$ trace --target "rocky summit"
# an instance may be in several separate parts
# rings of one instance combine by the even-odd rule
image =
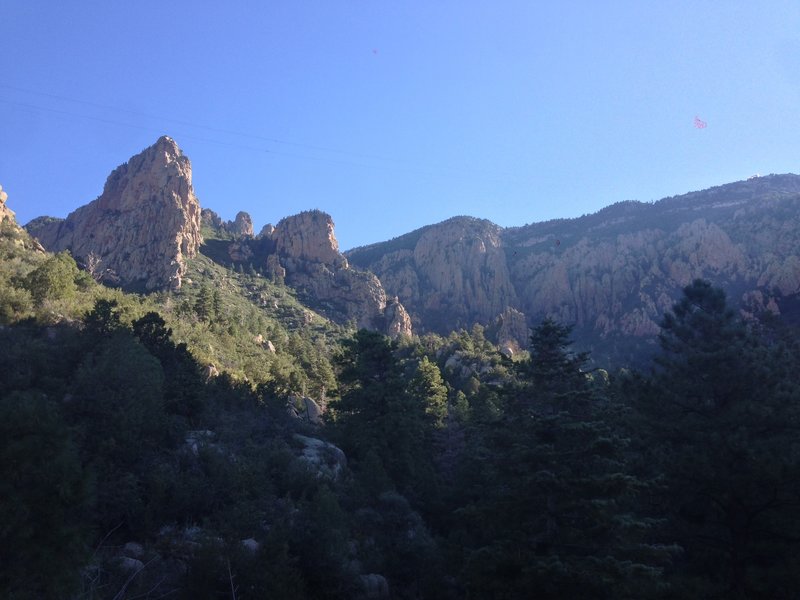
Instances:
[[[254,237],[253,223],[251,217],[248,212],[241,211],[237,213],[233,221],[223,221],[221,217],[211,209],[203,208],[201,211],[201,223],[221,233],[224,233],[235,238],[250,238]]]
[[[331,216],[323,212],[315,210],[284,218],[268,233],[262,232],[262,240],[269,240],[274,252],[267,255],[266,267],[273,273],[277,272],[309,302],[322,313],[339,322],[353,322],[359,327],[380,330],[394,337],[411,334],[411,320],[401,303],[395,298],[389,300],[381,281],[372,273],[351,268],[346,258],[340,253]]]
[[[95,200],[71,213],[65,220],[39,218],[28,224],[27,229],[50,251],[70,250],[77,261],[99,262],[99,267],[109,280],[118,280],[125,286],[147,290],[180,287],[186,260],[195,256],[201,243],[200,224],[200,206],[192,188],[192,174],[190,161],[171,138],[163,135],[156,143],[114,170],[108,178],[102,194]]]

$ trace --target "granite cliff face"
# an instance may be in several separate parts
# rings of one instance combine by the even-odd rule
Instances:
[[[800,176],[769,175],[650,203],[620,202],[591,215],[504,229],[486,220],[460,216],[387,241],[341,254],[330,215],[319,211],[304,212],[264,227],[256,238],[251,217],[240,211],[234,221],[223,222],[212,210],[202,210],[202,224],[215,232],[210,254],[225,264],[250,263],[264,274],[295,288],[309,305],[334,320],[386,332],[393,336],[410,334],[412,329],[445,333],[481,322],[510,355],[527,345],[527,328],[549,315],[576,327],[575,336],[583,348],[601,347],[623,359],[639,352],[631,340],[653,347],[660,320],[680,296],[682,287],[700,276],[723,288],[744,315],[791,313],[800,322]],[[200,244],[201,209],[192,189],[190,163],[172,139],[165,137],[111,173],[100,197],[61,220],[42,216],[26,227],[50,251],[70,250],[79,262],[97,258],[110,279],[147,290],[180,286],[186,260],[197,254]],[[0,222],[14,219],[0,189]]]
[[[297,215],[285,218],[280,221],[271,235],[275,243],[277,253],[289,263],[295,262],[302,263],[315,263],[329,266],[335,268],[347,268],[348,264],[344,256],[340,254],[338,244],[334,234],[334,226],[331,216],[320,211],[307,211]]]
[[[374,274],[350,268],[347,259],[339,252],[332,219],[328,214],[318,211],[307,211],[281,220],[276,227],[268,232],[262,231],[259,242],[271,244],[265,266],[270,273],[276,273],[285,278],[286,284],[294,288],[311,304],[326,316],[341,322],[354,321],[358,327],[380,330],[394,337],[411,334],[411,322],[403,306],[395,299],[388,300],[383,285]]]
[[[412,321],[426,329],[433,329],[467,327],[476,321],[484,323],[495,317],[507,307],[516,305],[517,301],[500,235],[501,228],[488,221],[464,217],[456,217],[438,225],[427,227],[387,243],[354,250],[349,254],[357,265],[377,274],[389,293],[398,297],[411,314]]]
[[[388,293],[399,297],[419,329],[445,332],[477,322],[489,324],[508,307],[522,313],[530,326],[548,315],[576,326],[576,336],[586,348],[618,339],[654,340],[662,314],[680,297],[682,287],[701,276],[726,289],[732,302],[747,312],[779,312],[800,293],[800,177],[793,175],[771,175],[666,199],[655,203],[623,202],[578,219],[559,220],[503,230],[490,222],[458,217],[385,242],[347,252],[350,263],[378,274]],[[515,341],[524,348],[528,340],[519,338],[519,317],[507,312],[495,330],[503,333],[504,343]]]
[[[154,144],[113,171],[107,180],[101,196],[70,214],[65,220],[35,219],[27,229],[50,251],[70,250],[77,260],[86,260],[91,253],[99,258],[101,268],[117,277],[125,285],[150,290],[180,286],[186,260],[195,256],[201,243],[200,226],[200,206],[194,194],[190,161],[171,138],[163,136]]]

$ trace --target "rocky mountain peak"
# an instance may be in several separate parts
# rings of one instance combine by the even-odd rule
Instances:
[[[387,301],[387,295],[381,282],[374,274],[351,268],[347,260],[339,251],[331,216],[315,209],[282,219],[274,229],[270,227],[260,235],[263,241],[267,241],[273,249],[267,258],[267,266],[270,272],[280,274],[288,284],[296,289],[323,314],[340,322],[355,322],[358,327],[380,330],[394,337],[411,334],[411,320],[405,309],[396,298]]]
[[[194,257],[201,243],[200,228],[200,207],[192,186],[191,164],[172,138],[163,135],[157,142],[115,169],[109,176],[100,197],[75,211],[62,221],[38,219],[33,233],[47,249],[53,251],[70,250],[77,259],[86,259],[91,253],[99,258],[101,266],[107,271],[112,272],[126,285],[150,290],[168,287],[179,287],[185,268],[185,260]]]
[[[248,212],[239,211],[236,216],[232,226],[232,232],[238,237],[245,237],[252,238],[254,235],[254,231],[252,219]]]
[[[269,223],[264,225],[258,234],[257,239],[271,239],[273,234],[275,230],[275,226]]]
[[[277,251],[279,255],[301,260],[339,267],[347,267],[347,261],[339,251],[339,247],[334,232],[334,224],[330,215],[318,210],[304,212],[283,219],[279,222],[273,233]]]
[[[233,221],[225,221],[214,211],[208,208],[203,208],[201,212],[201,223],[205,226],[222,233],[229,234],[236,238],[254,238],[254,230],[251,216],[246,211],[239,211]]]

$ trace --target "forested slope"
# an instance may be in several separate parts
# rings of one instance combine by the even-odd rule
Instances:
[[[587,368],[588,356],[570,350],[570,329],[549,318],[533,328],[528,353],[517,353],[513,362],[488,341],[482,328],[392,340],[375,331],[339,329],[298,303],[290,290],[257,274],[227,270],[202,255],[188,265],[182,290],[137,296],[102,287],[67,254],[46,254],[9,220],[0,230],[0,350],[4,367],[0,388],[0,592],[7,598],[610,598],[792,598],[798,586],[800,393],[796,381],[800,358],[796,334],[778,321],[743,321],[728,305],[723,292],[698,279],[663,317],[658,360],[640,373]]]

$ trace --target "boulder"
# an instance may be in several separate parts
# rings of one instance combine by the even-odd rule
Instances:
[[[359,577],[362,586],[364,597],[370,600],[376,600],[389,598],[389,588],[387,580],[384,576],[377,574],[366,574]]]
[[[209,430],[191,430],[186,432],[185,437],[185,442],[186,446],[194,455],[198,455],[201,447],[211,444],[217,435],[214,432]]]
[[[133,573],[140,571],[144,568],[144,563],[138,559],[125,556],[121,556],[114,561],[117,567],[124,572]]]
[[[298,434],[294,434],[293,439],[300,443],[302,447],[301,454],[299,458],[307,464],[311,469],[315,471],[318,478],[325,478],[336,480],[347,465],[346,457],[343,451],[338,447],[323,440]]]
[[[218,376],[220,371],[216,368],[214,364],[208,364],[203,371],[205,380],[208,381]]]
[[[128,542],[123,546],[122,551],[122,555],[133,558],[141,558],[144,554],[144,549],[142,545],[136,542]]]

